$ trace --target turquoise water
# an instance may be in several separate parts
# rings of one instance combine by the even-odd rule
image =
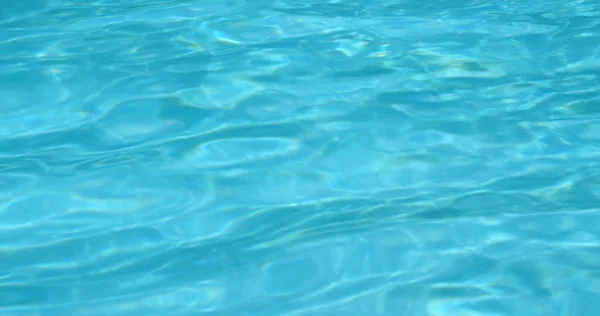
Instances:
[[[224,315],[288,316],[404,315],[427,316],[520,315],[600,315],[600,1],[424,1],[225,0],[127,1],[3,0],[0,17],[0,316],[67,315]]]

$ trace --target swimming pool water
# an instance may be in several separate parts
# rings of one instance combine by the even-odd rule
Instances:
[[[563,1],[237,0],[91,0],[4,0],[0,12],[0,316],[56,315],[255,315],[259,316],[402,315],[428,316],[497,315],[600,315],[600,2],[596,0]]]

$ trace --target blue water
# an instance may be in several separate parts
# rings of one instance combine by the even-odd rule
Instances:
[[[313,316],[381,315],[450,316],[495,315],[600,316],[600,0],[559,1],[275,0],[71,0],[3,0],[0,9],[0,316],[108,315]]]

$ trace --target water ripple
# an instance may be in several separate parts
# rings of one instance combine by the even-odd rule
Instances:
[[[0,10],[0,303],[1,315],[397,315],[597,315],[600,183],[599,27],[598,2],[449,1],[301,1],[297,0],[147,1],[23,1],[9,0]]]

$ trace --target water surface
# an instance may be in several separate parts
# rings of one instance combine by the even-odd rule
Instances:
[[[0,12],[0,314],[7,316],[48,315],[211,315],[301,316],[358,315],[516,315],[563,316],[600,314],[600,24],[599,1],[419,1],[229,0],[125,1],[5,0]]]

